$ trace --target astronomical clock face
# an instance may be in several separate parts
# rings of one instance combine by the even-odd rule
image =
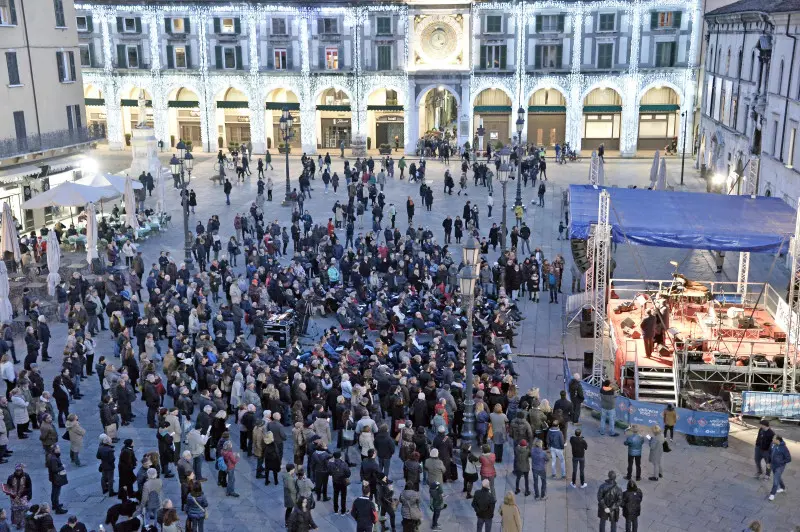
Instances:
[[[444,15],[418,16],[415,22],[416,43],[415,62],[420,65],[432,66],[453,64],[461,62],[461,48],[462,19],[461,15],[454,16]]]

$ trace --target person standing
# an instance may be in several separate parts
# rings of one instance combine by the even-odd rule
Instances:
[[[51,483],[51,505],[57,515],[65,514],[68,510],[61,505],[60,500],[60,495],[62,487],[68,483],[67,474],[60,457],[61,452],[58,445],[54,445],[47,459],[47,467],[49,479]]]
[[[646,358],[651,358],[655,345],[655,339],[657,324],[657,319],[652,309],[647,309],[645,317],[641,322],[640,326],[644,348]]]
[[[439,524],[439,518],[441,514],[441,511],[447,507],[444,501],[444,495],[442,485],[440,482],[432,482],[430,486],[430,505],[432,512],[432,530],[441,530],[441,526]]]
[[[652,435],[648,435],[649,453],[649,461],[653,466],[653,476],[649,477],[649,480],[656,481],[663,477],[661,462],[663,456],[665,439],[664,435],[662,433],[659,425],[654,425],[652,428]]]
[[[546,491],[547,486],[546,475],[546,466],[548,458],[546,453],[542,448],[542,440],[535,440],[533,449],[531,455],[531,460],[533,480],[534,494],[535,500],[547,500]],[[539,484],[541,481],[541,491],[540,493]]]
[[[766,473],[765,478],[768,479],[771,473],[770,458],[772,443],[775,435],[769,425],[769,421],[763,418],[760,422],[760,427],[756,438],[755,447],[755,461],[757,469],[756,479],[760,479],[762,475],[761,461],[764,460],[766,467]]]
[[[230,205],[230,194],[232,190],[232,185],[228,179],[226,179],[223,186],[223,190],[226,197],[226,205]]]
[[[477,520],[477,532],[481,532],[482,529],[487,532],[491,532],[496,500],[494,493],[490,489],[490,483],[488,479],[482,479],[481,489],[477,490],[472,501],[472,507],[475,512]]]
[[[491,453],[491,447],[487,444],[482,445],[482,453],[479,458],[480,466],[480,475],[482,483],[486,482],[491,486],[493,497],[494,495],[494,483],[496,475],[496,471],[495,466],[496,458],[494,453]]]
[[[401,514],[402,518],[403,532],[416,532],[422,519],[422,512],[420,506],[420,496],[418,490],[413,488],[419,486],[407,481],[405,487],[399,498],[399,503],[402,507]]]
[[[491,193],[489,193],[487,199],[487,204],[488,216],[486,217],[491,218],[492,216],[492,211],[494,204],[494,202],[493,197]]]
[[[626,480],[631,480],[633,464],[635,463],[636,467],[636,480],[641,481],[641,457],[644,440],[639,433],[638,426],[634,425],[631,428],[631,433],[624,442],[624,445],[628,448],[627,457],[627,471]]]
[[[605,379],[600,390],[601,413],[600,428],[599,430],[601,435],[605,435],[605,426],[607,421],[610,436],[617,436],[616,428],[615,424],[616,420],[616,394],[610,379]]]
[[[542,180],[539,185],[537,193],[538,195],[539,205],[540,207],[544,207],[544,198],[546,191],[546,187],[544,183],[544,180]]]
[[[575,373],[568,386],[569,396],[572,406],[572,414],[571,419],[572,423],[578,423],[580,418],[581,406],[584,401],[584,393],[580,374]]]
[[[377,511],[374,504],[371,499],[370,485],[366,482],[362,482],[362,495],[355,499],[351,509],[350,514],[356,522],[356,532],[371,532],[374,524],[377,522]]]
[[[83,445],[83,441],[86,431],[80,424],[77,415],[73,413],[67,417],[66,426],[70,443],[70,458],[72,463],[79,467],[81,466],[79,455]]]
[[[622,494],[622,501],[621,505],[626,524],[625,528],[626,532],[638,532],[638,518],[641,513],[641,506],[643,498],[643,494],[635,482],[632,480],[628,482],[626,491]],[[613,530],[613,522],[612,529]]]
[[[791,456],[789,450],[781,436],[775,435],[770,455],[770,462],[772,466],[773,476],[773,485],[768,500],[773,501],[777,493],[785,492],[786,488],[782,478],[783,473],[787,464],[791,462]]]
[[[285,465],[285,470],[282,474],[283,485],[284,489],[283,495],[285,511],[284,522],[286,527],[288,528],[289,519],[295,504],[297,497],[297,487],[295,471],[295,466],[292,462]]]
[[[585,439],[583,438],[581,429],[576,429],[575,433],[570,439],[570,443],[572,454],[572,474],[571,487],[576,489],[576,479],[579,468],[580,472],[580,488],[586,488],[584,471],[585,467],[585,453],[588,448],[588,445]]]
[[[616,525],[619,519],[619,510],[622,503],[622,491],[618,486],[616,482],[616,473],[613,471],[609,471],[607,480],[599,487],[597,495],[598,507],[598,516],[600,520],[599,532],[605,532],[606,526],[606,521],[610,522],[612,532],[616,531]]]
[[[187,530],[191,529],[195,532],[204,532],[204,522],[206,518],[208,503],[202,491],[202,484],[195,482],[192,486],[192,492],[188,495],[186,508],[187,516]]]
[[[557,460],[560,461],[561,467],[561,479],[566,478],[566,471],[564,453],[565,444],[563,434],[560,429],[558,420],[554,420],[553,425],[548,431],[547,435],[549,448],[551,453],[551,477],[556,478],[556,465]]]
[[[520,494],[520,479],[524,477],[525,481],[525,496],[530,496],[529,476],[531,468],[530,451],[527,440],[521,439],[515,448],[514,467],[514,472],[516,479],[515,490],[515,494]]]
[[[240,459],[239,453],[234,453],[232,443],[229,439],[223,446],[222,455],[227,471],[227,475],[226,496],[233,497],[239,498],[239,494],[235,490],[235,469]]]
[[[507,491],[505,495],[503,504],[500,509],[501,521],[501,530],[504,532],[522,532],[522,520],[519,509],[515,501],[515,496],[511,491]]]

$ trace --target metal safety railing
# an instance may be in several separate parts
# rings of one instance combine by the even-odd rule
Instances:
[[[76,128],[69,130],[62,130],[16,138],[0,139],[0,158],[6,158],[71,146],[102,140],[104,137],[101,128],[93,127],[89,128]]]

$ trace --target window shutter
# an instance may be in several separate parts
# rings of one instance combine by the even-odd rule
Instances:
[[[167,57],[167,68],[172,69],[174,68],[174,57],[173,55],[174,51],[174,47],[171,45],[167,45],[166,49]]]
[[[234,18],[234,33],[236,34],[240,34],[241,32],[241,26],[240,19],[238,18]]]
[[[142,45],[137,45],[137,56],[139,64],[139,68],[143,69],[144,67],[145,69],[144,58],[143,49]]]
[[[322,34],[324,30],[324,26],[323,19],[317,19],[317,34]]]
[[[682,13],[681,11],[677,11],[673,12],[673,27],[678,29],[681,27],[681,23]]]
[[[184,30],[186,34],[189,34],[191,30],[190,19],[190,18],[186,17],[188,18],[184,18]]]
[[[539,68],[541,68],[542,50],[542,46],[540,45],[536,45],[534,51],[534,67],[538,69]]]
[[[319,46],[318,48],[319,64],[319,69],[324,70],[326,66],[326,63],[325,50],[324,46]]]
[[[287,60],[286,64],[287,66],[287,70],[293,70],[293,50],[290,45],[290,47],[287,47]]]
[[[20,85],[19,73],[18,69],[17,62],[16,52],[6,52],[7,65],[9,76],[9,85]]]
[[[503,45],[499,47],[500,53],[500,68],[502,69],[506,69],[507,51],[507,46]]]
[[[63,52],[57,51],[56,56],[58,72],[58,76],[59,82],[63,82],[65,80],[66,74],[64,67]]]
[[[338,47],[337,62],[338,69],[341,70],[345,69],[345,68],[344,59],[345,61],[344,54],[343,46],[341,43]]]
[[[17,23],[17,16],[16,11],[15,0],[9,0],[8,3],[9,12],[10,16],[10,21],[12,25],[16,25]]]
[[[74,52],[70,51],[68,53],[69,66],[70,76],[70,81],[77,81],[75,63]]]
[[[650,26],[651,29],[656,29],[658,26],[659,13],[654,11],[649,15],[651,15],[651,19]]]
[[[677,61],[677,43],[670,43],[670,62],[669,66],[675,66]]]
[[[92,16],[87,14],[86,19],[87,30],[89,33],[93,33],[93,23]]]
[[[486,57],[487,53],[486,46],[481,44],[480,49],[480,69],[485,69],[486,67]]]
[[[242,51],[242,47],[240,46],[236,46],[235,48],[236,62],[236,68],[239,69],[243,69],[244,67],[243,62]]]
[[[74,127],[73,122],[73,109],[71,105],[70,106],[66,106],[67,122],[68,128],[69,131],[73,131]]]
[[[55,21],[57,27],[63,27],[65,24],[63,9],[63,4],[61,0],[53,0],[53,4],[55,15]]]
[[[563,66],[563,45],[557,45],[556,48],[556,68],[560,70]]]
[[[221,70],[223,66],[222,61],[222,47],[220,46],[215,46],[215,60],[216,68]]]
[[[565,21],[565,15],[561,14],[559,14],[557,20],[557,28],[558,32],[563,33],[564,29]]]
[[[126,46],[122,44],[117,44],[117,68],[127,68]]]
[[[542,31],[542,16],[540,15],[536,16],[535,23],[535,32],[537,33],[541,33]]]
[[[119,33],[123,33],[123,18],[121,17],[116,17],[116,21],[117,31]]]
[[[95,57],[95,49],[94,42],[90,42],[89,45],[89,65],[93,67],[97,64]]]
[[[213,20],[213,25],[214,33],[217,34],[221,33],[221,24],[220,19],[215,17]]]
[[[267,48],[267,69],[271,70],[274,69],[275,65],[274,56],[275,50],[273,47],[269,46]]]
[[[187,70],[192,68],[191,53],[191,46],[187,44],[185,47],[186,66]]]
[[[25,119],[24,115],[24,111],[16,111],[13,113],[15,125],[15,133],[18,140],[24,139],[27,137]]]
[[[170,18],[166,18],[164,19],[165,25],[165,33],[170,34],[172,33],[172,23]]]
[[[80,105],[75,105],[73,106],[74,112],[75,124],[78,129],[82,128],[81,109]]]
[[[142,34],[142,28],[141,17],[135,17],[135,27],[136,33]]]

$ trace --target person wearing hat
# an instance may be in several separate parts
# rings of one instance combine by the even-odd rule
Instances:
[[[439,450],[433,447],[430,451],[430,456],[425,461],[424,468],[427,478],[429,484],[438,483],[443,483],[445,473],[446,473],[445,467],[442,461],[439,457]]]
[[[616,525],[619,519],[619,510],[623,501],[623,494],[616,481],[616,473],[609,470],[607,479],[599,488],[597,493],[598,509],[598,516],[600,520],[600,532],[605,532],[606,526],[606,522],[609,521],[611,525],[611,531],[616,530]]]

